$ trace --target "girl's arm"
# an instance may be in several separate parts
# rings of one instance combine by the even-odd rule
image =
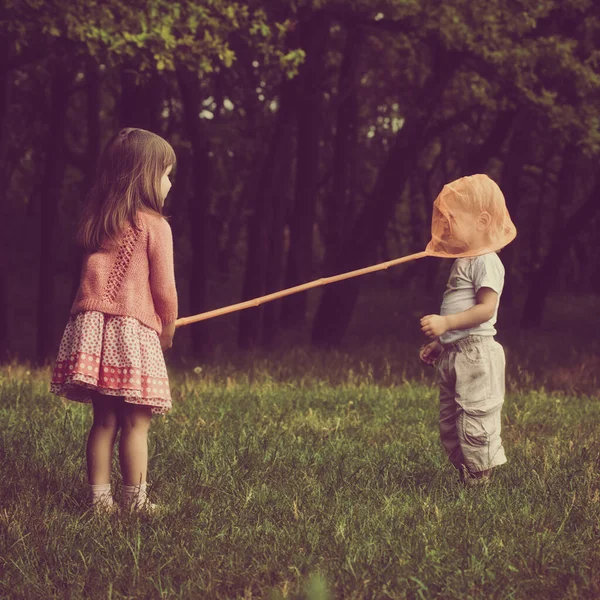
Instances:
[[[175,330],[175,321],[163,325],[162,331],[159,337],[161,348],[163,351],[172,347]]]
[[[465,329],[469,329],[477,326],[487,321],[493,317],[496,307],[499,294],[490,288],[481,287],[476,295],[476,305],[465,311],[458,313],[443,316],[437,315],[430,315],[424,316],[421,320],[421,329],[429,338],[435,338],[450,330]]]
[[[163,327],[174,322],[177,318],[178,308],[178,302],[174,271],[173,242],[171,228],[168,222],[162,218],[158,218],[150,224],[148,244],[148,255],[150,271],[150,288],[155,309],[162,322]]]

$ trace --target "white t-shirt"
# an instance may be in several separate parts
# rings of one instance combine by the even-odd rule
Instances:
[[[494,313],[491,319],[474,328],[448,331],[440,337],[440,342],[445,345],[472,335],[491,336],[496,334],[495,324],[497,319],[498,306],[504,283],[505,269],[497,254],[493,252],[477,257],[456,259],[453,264],[444,294],[440,312],[442,316],[459,313],[469,309],[476,305],[476,295],[480,288],[485,287],[490,288],[499,294]]]

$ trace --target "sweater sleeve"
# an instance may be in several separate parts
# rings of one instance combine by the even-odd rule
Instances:
[[[155,309],[163,324],[171,323],[177,319],[178,311],[178,301],[175,281],[172,232],[169,224],[164,218],[153,220],[149,227],[148,242],[149,277],[152,297]]]

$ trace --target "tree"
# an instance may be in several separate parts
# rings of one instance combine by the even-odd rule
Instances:
[[[320,145],[322,136],[323,104],[323,93],[321,88],[324,70],[324,63],[322,57],[326,52],[326,47],[329,36],[330,21],[318,11],[300,25],[299,40],[306,54],[306,58],[300,70],[296,89],[300,92],[294,99],[297,122],[297,151],[294,207],[289,221],[290,239],[290,249],[288,254],[285,281],[285,287],[293,287],[309,280],[312,274],[313,252],[313,231],[316,215],[318,184],[320,176]],[[306,292],[289,296],[283,300],[283,320],[288,326],[301,324],[305,322],[307,307],[307,297]]]
[[[576,237],[593,219],[600,210],[600,178],[596,177],[596,182],[589,190],[585,199],[565,221],[562,217],[557,223],[548,250],[539,267],[533,274],[532,281],[525,303],[521,323],[525,328],[538,327],[542,324],[544,310],[548,295],[556,279],[561,264],[564,260]],[[569,195],[577,195],[577,188],[578,174],[574,165],[577,161],[573,160],[573,156],[566,153],[563,157],[563,164],[559,177],[557,193],[559,203]]]
[[[575,245],[553,248],[547,224],[577,213],[589,195],[589,162],[599,155],[599,6],[586,0],[509,1],[359,0],[192,1],[138,0],[128,4],[114,0],[90,5],[82,0],[6,0],[0,9],[0,164],[6,185],[2,191],[2,269],[0,276],[8,312],[39,313],[40,322],[64,317],[80,267],[71,241],[77,210],[91,183],[100,146],[123,123],[154,129],[171,140],[179,156],[175,184],[167,205],[175,235],[178,281],[184,311],[201,312],[212,303],[231,304],[241,287],[245,299],[323,274],[332,274],[420,248],[428,235],[432,201],[446,181],[479,170],[501,182],[520,235],[505,255],[519,253],[508,276],[535,286],[532,266],[574,259],[573,247],[580,257],[577,272],[561,271],[559,287],[577,280],[584,289],[592,289],[598,256],[580,219],[570,229]],[[300,324],[306,312],[305,296],[240,313],[238,337],[243,346],[274,341],[280,320]],[[364,279],[325,288],[313,328],[316,343],[341,341]],[[53,124],[60,107],[50,108],[52,74],[58,61],[70,75],[62,136]],[[393,286],[433,286],[439,262],[432,260],[390,275]],[[564,213],[557,210],[562,155],[572,161],[580,196],[560,197]],[[224,321],[190,327],[195,352],[203,352],[209,337]],[[18,261],[28,271],[55,273],[45,281],[26,282],[7,267]],[[42,234],[40,220],[56,202],[54,224]],[[39,328],[41,355],[48,351],[50,329]],[[44,167],[50,162],[58,174],[52,179]],[[22,338],[36,338],[34,325]],[[57,144],[64,149],[62,157],[53,155]],[[50,144],[50,127],[58,137]]]
[[[247,40],[266,64],[275,64],[284,72],[292,74],[302,60],[302,53],[292,48],[284,54],[279,46],[290,24],[270,21],[264,9],[237,2],[196,2],[174,3],[163,1],[125,3],[113,0],[91,6],[82,0],[71,2],[57,0],[41,3],[29,0],[23,2],[8,0],[0,13],[0,44],[9,60],[0,63],[3,89],[8,89],[8,72],[31,62],[56,63],[59,55],[67,50],[75,62],[63,64],[65,76],[52,66],[52,113],[49,144],[46,148],[46,164],[40,220],[41,249],[38,288],[38,359],[43,360],[49,353],[52,340],[54,268],[55,260],[53,243],[57,203],[66,166],[64,133],[69,117],[67,84],[77,61],[86,60],[90,110],[96,110],[96,118],[88,115],[89,141],[88,162],[72,152],[67,158],[83,170],[89,185],[90,162],[95,166],[98,138],[97,117],[99,113],[97,72],[98,64],[121,73],[119,110],[121,123],[150,129],[160,133],[164,120],[161,115],[165,105],[166,73],[177,70],[196,164],[206,167],[206,144],[195,123],[200,101],[194,81],[218,70],[231,68],[236,58],[228,39],[236,34]],[[196,274],[192,279],[191,304],[201,310],[205,305],[206,276],[204,248],[207,236],[199,236],[193,245]],[[195,180],[196,196],[204,200],[190,204],[192,221],[206,224],[209,189],[205,178],[197,176]],[[0,105],[0,135],[6,107],[5,102]],[[3,135],[0,139],[0,150],[6,147]],[[66,85],[62,93],[58,82]]]

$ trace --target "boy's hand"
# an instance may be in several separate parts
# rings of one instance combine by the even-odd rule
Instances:
[[[163,351],[172,347],[173,339],[175,331],[175,322],[163,325],[162,331],[159,337],[161,348]]]
[[[443,348],[438,339],[423,346],[420,348],[419,357],[421,361],[428,365],[432,366],[442,352]]]
[[[446,317],[438,315],[427,315],[422,317],[420,321],[422,331],[430,338],[436,338],[440,336],[449,329]]]

